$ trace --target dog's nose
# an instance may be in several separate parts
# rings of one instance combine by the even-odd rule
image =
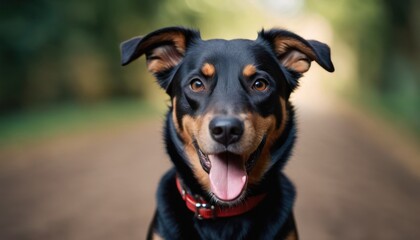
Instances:
[[[243,133],[244,129],[243,123],[238,119],[233,117],[217,117],[212,120],[211,120],[209,125],[210,133],[213,139],[218,142],[227,146],[228,145],[232,143],[237,142],[241,137]]]

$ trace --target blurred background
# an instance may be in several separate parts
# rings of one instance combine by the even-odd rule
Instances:
[[[412,0],[332,1],[298,0],[179,0],[72,1],[20,0],[0,2],[0,239],[144,239],[155,204],[154,196],[159,177],[170,167],[161,138],[162,119],[169,99],[146,70],[144,58],[124,68],[120,66],[119,43],[134,36],[146,34],[161,27],[179,25],[199,29],[203,38],[256,38],[258,30],[276,27],[286,28],[308,39],[315,39],[330,45],[336,72],[328,74],[315,64],[301,80],[301,86],[292,97],[298,112],[299,136],[294,155],[285,170],[295,183],[298,193],[296,212],[301,239],[420,239],[420,149],[420,2]]]

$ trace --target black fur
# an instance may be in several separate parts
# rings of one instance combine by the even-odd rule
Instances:
[[[297,86],[302,73],[281,64],[282,58],[292,51],[302,51],[292,46],[286,46],[280,55],[277,51],[275,39],[280,36],[291,39],[308,48],[314,54],[303,60],[316,62],[330,73],[335,70],[330,58],[330,51],[327,45],[313,40],[308,41],[293,33],[283,30],[261,31],[255,41],[239,39],[228,41],[219,39],[203,41],[198,31],[175,27],[170,27],[153,32],[143,37],[136,37],[121,44],[123,66],[144,54],[151,61],[167,59],[169,55],[162,55],[162,52],[169,52],[176,60],[153,70],[160,86],[166,90],[173,101],[176,97],[176,105],[170,107],[166,117],[164,135],[167,152],[174,166],[161,180],[157,195],[157,209],[150,228],[148,238],[152,240],[154,233],[165,239],[283,239],[290,233],[296,230],[292,210],[295,197],[295,189],[285,175],[281,172],[292,151],[296,136],[296,130],[293,106],[289,101],[289,96]],[[277,129],[283,119],[287,119],[282,133],[270,147],[271,158],[268,169],[258,183],[247,187],[245,197],[265,193],[266,197],[259,205],[250,211],[237,216],[205,220],[200,220],[194,217],[194,213],[187,209],[175,185],[175,175],[179,177],[190,193],[200,195],[213,204],[218,204],[197,180],[184,149],[184,142],[178,131],[182,131],[182,124],[176,128],[174,122],[180,123],[186,115],[193,117],[204,115],[210,109],[219,114],[237,114],[246,112],[264,117],[275,116]],[[251,86],[257,79],[263,79],[271,87],[263,92],[253,91]],[[196,94],[188,87],[192,80],[199,79],[205,86],[207,90]],[[202,65],[209,62],[215,66],[216,72],[213,77],[204,76],[200,71]],[[257,70],[249,80],[241,76],[243,67],[250,64],[256,66]],[[281,108],[286,107],[287,118]],[[281,104],[280,97],[287,102]],[[179,43],[181,33],[183,42]],[[172,113],[176,107],[176,113]]]
[[[250,194],[267,193],[267,198],[251,211],[242,215],[228,218],[220,218],[216,220],[199,220],[195,218],[193,213],[185,207],[185,203],[180,196],[175,184],[175,174],[179,175],[191,192],[206,196],[206,194],[197,183],[183,155],[183,151],[173,126],[170,115],[168,113],[164,135],[168,154],[176,167],[167,172],[161,180],[158,189],[157,197],[158,207],[149,232],[155,231],[165,239],[282,239],[295,228],[292,210],[295,197],[295,188],[284,174],[279,172],[289,157],[296,138],[296,132],[294,120],[288,122],[286,136],[278,141],[280,148],[272,148],[273,158],[273,165],[258,188],[252,189]]]

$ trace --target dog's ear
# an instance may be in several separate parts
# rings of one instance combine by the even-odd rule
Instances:
[[[120,47],[121,53],[121,64],[124,66],[138,58],[145,53],[146,57],[147,69],[156,76],[161,87],[167,90],[170,84],[170,80],[166,76],[168,72],[180,63],[189,45],[195,40],[200,38],[200,32],[180,27],[169,27],[157,30],[143,37],[135,37],[121,43]]]
[[[296,73],[301,74],[309,70],[312,61],[316,62],[327,71],[332,72],[334,71],[334,67],[330,57],[330,48],[326,44],[313,40],[306,40],[299,36],[289,31],[278,29],[271,29],[273,30],[259,32],[257,40],[262,40],[268,42],[270,45],[280,63],[289,70],[291,70]]]

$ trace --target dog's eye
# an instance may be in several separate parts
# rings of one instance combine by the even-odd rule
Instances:
[[[261,92],[266,90],[268,87],[268,82],[264,79],[258,79],[253,83],[252,87],[254,90],[259,91]]]
[[[193,79],[190,83],[190,87],[192,91],[196,92],[200,92],[205,90],[205,88],[204,84],[201,80],[197,79]]]

